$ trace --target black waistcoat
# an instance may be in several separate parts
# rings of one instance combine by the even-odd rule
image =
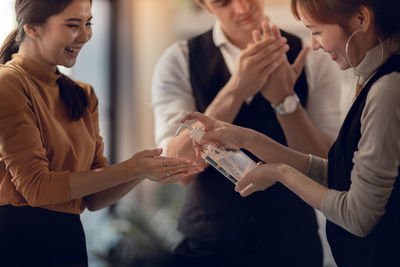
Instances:
[[[398,175],[392,193],[386,206],[386,212],[372,232],[367,237],[363,238],[358,237],[350,233],[329,221],[327,223],[327,236],[335,259],[339,267],[381,267],[400,266],[400,259],[398,254],[400,251],[400,202],[399,177]],[[337,139],[329,153],[328,181],[330,188],[342,191],[348,191],[351,183],[350,178],[351,172],[354,164],[352,160],[361,136],[361,117],[370,88],[379,78],[394,71],[400,72],[400,56],[392,56],[369,81],[363,89],[353,104],[343,124]]]
[[[187,193],[178,226],[179,230],[186,235],[212,243],[217,247],[223,242],[227,251],[230,245],[236,246],[254,232],[262,243],[274,243],[277,247],[281,243],[294,244],[305,235],[305,240],[318,230],[314,211],[300,199],[282,185],[278,184],[262,192],[258,192],[248,197],[244,198],[234,191],[234,184],[232,183],[213,168],[209,167],[188,185]],[[189,40],[189,54],[190,79],[198,111],[203,112],[230,78],[230,74],[219,48],[215,46],[212,37],[212,30]],[[259,93],[249,105],[243,104],[235,120],[234,124],[254,129],[267,135],[286,146],[284,133],[269,102]],[[301,48],[301,39],[284,32],[282,34],[287,37],[291,49],[288,54],[289,61],[293,62]],[[295,90],[300,98],[302,105],[306,106],[307,94],[307,85],[304,70],[296,84]],[[320,246],[320,239],[310,241]]]

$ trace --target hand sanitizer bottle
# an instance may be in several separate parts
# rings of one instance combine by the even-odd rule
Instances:
[[[213,143],[206,143],[202,148],[201,154],[202,158],[215,168],[226,177],[235,184],[248,173],[254,169],[257,165],[254,161],[247,156],[244,152],[239,149],[228,148],[221,146],[216,147]],[[184,123],[179,127],[175,135],[177,136],[183,129],[188,129],[191,137],[194,141],[199,142],[204,134],[204,130],[198,127],[192,127],[191,124],[195,121],[191,120]]]

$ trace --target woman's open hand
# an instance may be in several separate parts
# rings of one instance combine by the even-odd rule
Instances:
[[[147,179],[158,182],[163,183],[171,183],[176,182],[185,177],[199,172],[203,170],[203,168],[193,161],[183,158],[172,158],[160,156],[162,152],[162,149],[155,149],[153,150],[145,150],[136,154],[128,160],[126,161],[129,165],[134,175],[140,179]]]

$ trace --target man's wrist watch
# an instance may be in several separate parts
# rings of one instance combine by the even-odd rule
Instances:
[[[273,106],[274,110],[280,115],[290,114],[295,112],[296,111],[299,104],[299,99],[296,93],[293,93],[285,98],[284,101],[279,104],[275,106]]]

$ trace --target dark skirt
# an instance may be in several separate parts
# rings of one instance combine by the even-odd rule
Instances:
[[[27,206],[23,207],[15,207],[8,205],[6,206],[0,206],[0,266],[88,266],[85,236],[79,215],[50,211],[45,209]]]

